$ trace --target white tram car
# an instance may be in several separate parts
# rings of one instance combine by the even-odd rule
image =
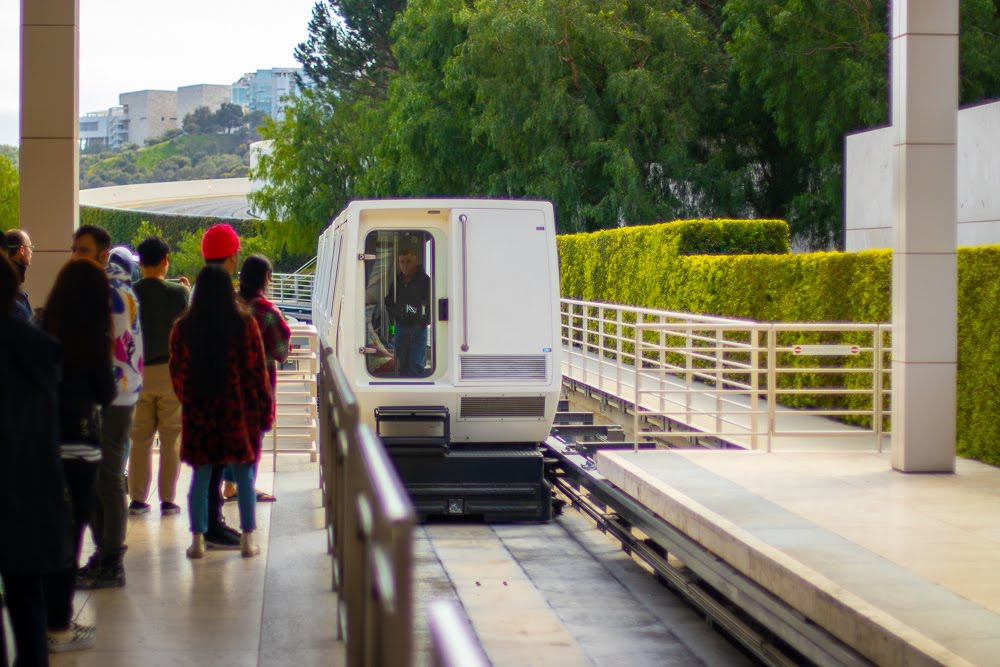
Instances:
[[[352,201],[320,236],[312,319],[325,345],[332,348],[358,399],[362,417],[382,437],[420,514],[481,514],[490,519],[548,519],[549,499],[538,444],[548,436],[556,411],[561,386],[558,271],[554,211],[549,202],[504,200],[418,199]]]

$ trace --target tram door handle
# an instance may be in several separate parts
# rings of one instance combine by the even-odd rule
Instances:
[[[448,299],[446,298],[439,298],[438,301],[438,320],[445,322],[449,320]]]

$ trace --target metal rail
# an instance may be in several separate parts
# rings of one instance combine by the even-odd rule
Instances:
[[[651,438],[686,437],[714,437],[746,448],[771,450],[775,437],[849,439],[866,438],[872,441],[871,448],[881,451],[889,410],[890,324],[767,323],[563,299],[561,308],[564,376],[632,404],[636,432]],[[652,422],[659,422],[663,428],[639,430]],[[796,410],[788,409],[787,404],[809,407]]]
[[[557,438],[549,438],[545,446],[558,465],[552,482],[575,507],[589,516],[599,528],[619,541],[625,551],[645,561],[659,578],[766,665],[788,667],[802,663],[797,653],[814,664],[825,666],[843,665],[860,667],[871,663],[769,592],[723,561],[614,486],[594,471],[590,458]]]
[[[312,304],[312,295],[314,288],[316,275],[312,273],[273,273],[268,291],[269,297],[282,312],[289,312],[296,315],[311,314]]]
[[[415,566],[413,552],[415,513],[409,497],[381,441],[359,420],[358,403],[331,349],[325,348],[320,356],[319,390],[320,406],[320,484],[324,508],[328,550],[332,557],[332,588],[339,593],[336,637],[346,641],[348,667],[404,667],[414,664],[413,577]],[[461,616],[441,611],[432,614],[434,650],[442,667],[454,665],[489,665],[483,654],[474,634]]]
[[[438,600],[428,604],[428,623],[431,643],[432,667],[490,667],[491,663],[486,656],[475,633],[458,604],[447,600]]]
[[[327,347],[321,357],[320,388],[321,433],[321,485],[326,516],[328,543],[333,559],[333,585],[339,594],[337,636],[347,641],[347,665],[353,667],[390,667],[410,665],[413,661],[413,534],[415,515],[407,494],[381,444],[366,425],[360,424],[357,402],[331,350]]]

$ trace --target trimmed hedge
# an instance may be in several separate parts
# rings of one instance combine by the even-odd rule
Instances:
[[[675,253],[681,255],[782,254],[790,252],[788,224],[782,220],[736,220],[724,219],[714,220],[698,219],[677,221],[663,225],[665,234],[673,238],[671,245]]]
[[[80,224],[95,224],[106,229],[111,234],[114,244],[130,244],[142,222],[146,221],[160,229],[164,238],[172,249],[179,249],[184,236],[193,233],[200,235],[209,227],[215,224],[224,223],[230,224],[242,239],[247,239],[264,236],[264,223],[259,220],[202,216],[181,215],[88,206],[81,205],[80,210]],[[291,272],[300,267],[309,259],[309,255],[290,255],[282,248],[281,252],[270,253],[276,272]]]
[[[671,251],[661,236],[647,228],[624,229],[558,237],[563,297],[694,313],[768,321],[888,322],[891,318],[891,250],[774,255],[686,256]],[[1000,246],[958,249],[959,288],[958,303],[959,356],[958,387],[958,454],[1000,465],[1000,376],[995,367],[1000,351]],[[818,402],[804,397],[786,397],[789,405],[809,406]],[[858,378],[850,386],[864,386],[871,378]],[[869,362],[860,358],[847,363]]]
[[[172,248],[178,247],[185,233],[200,233],[212,225],[219,223],[229,223],[241,238],[259,235],[261,222],[254,220],[198,216],[179,215],[80,205],[80,223],[97,225],[104,228],[110,233],[114,243],[129,244],[142,222],[147,221],[162,230],[164,238]]]

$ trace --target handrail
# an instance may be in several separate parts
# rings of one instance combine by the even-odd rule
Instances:
[[[875,439],[873,447],[882,452],[885,418],[892,414],[887,405],[890,398],[890,324],[809,322],[799,323],[770,323],[593,302],[562,299],[563,371],[569,382],[584,385],[637,407],[633,412],[633,424],[638,438],[709,437],[754,449],[771,446],[775,436]],[[829,422],[824,417],[849,418],[854,422],[870,424],[869,428]],[[783,409],[782,403],[807,400],[812,407],[800,410]],[[641,424],[650,427],[640,433]]]
[[[483,651],[479,641],[458,604],[448,600],[440,600],[428,604],[428,621],[431,643],[431,663],[433,667],[490,667],[491,663]]]
[[[390,667],[411,665],[413,661],[413,536],[415,514],[410,500],[381,443],[366,425],[360,423],[357,401],[341,368],[330,348],[323,348],[320,366],[321,480],[328,533],[328,544],[333,560],[333,586],[338,593],[337,636],[347,641],[347,665],[351,667]]]

